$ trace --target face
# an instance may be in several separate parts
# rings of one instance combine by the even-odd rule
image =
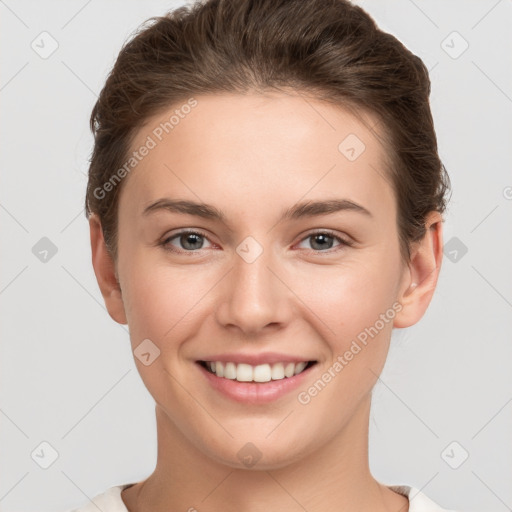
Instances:
[[[144,145],[152,147],[126,179],[120,198],[117,271],[122,292],[123,313],[112,315],[119,321],[128,321],[133,351],[140,375],[166,421],[191,445],[207,456],[238,468],[259,457],[258,468],[275,468],[306,456],[342,435],[370,393],[385,362],[392,329],[402,306],[397,302],[411,277],[401,259],[396,221],[396,200],[384,170],[385,149],[368,126],[376,125],[372,117],[358,118],[335,106],[302,95],[268,94],[195,96],[196,106],[187,110],[168,133],[157,129],[179,106],[151,119],[133,142],[134,151]]]

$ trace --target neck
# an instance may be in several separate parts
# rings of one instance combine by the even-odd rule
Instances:
[[[263,470],[234,468],[218,462],[191,444],[160,407],[156,408],[158,444],[158,456],[155,471],[145,480],[123,491],[122,498],[130,512],[190,511],[211,512],[222,510],[226,512],[267,512],[273,510],[320,512],[339,511],[383,512],[389,510],[408,512],[408,500],[376,481],[370,473],[368,461],[368,424],[371,398],[369,394],[345,428],[326,441],[320,448],[292,463],[276,469]]]

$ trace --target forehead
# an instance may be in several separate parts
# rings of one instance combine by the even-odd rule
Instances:
[[[137,151],[145,146],[149,148],[128,177],[120,201],[140,215],[149,202],[166,196],[192,199],[248,211],[252,206],[261,212],[261,206],[296,202],[301,199],[313,199],[344,195],[367,205],[380,201],[382,209],[393,207],[393,196],[386,170],[386,151],[381,141],[376,118],[364,112],[353,112],[302,94],[273,93],[269,94],[230,94],[200,95],[175,105],[153,117],[139,130],[132,144],[132,151]]]

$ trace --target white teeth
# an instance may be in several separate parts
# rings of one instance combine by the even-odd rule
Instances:
[[[232,362],[228,362],[224,363],[219,361],[213,362],[214,361],[206,362],[208,369],[218,377],[223,377],[232,380],[236,380],[240,382],[268,382],[272,380],[281,380],[285,378],[289,378],[302,372],[307,366],[308,362],[292,363],[294,362],[287,363],[263,364],[255,366],[243,363],[236,364]]]
[[[255,367],[254,366],[253,375],[253,380],[256,382],[267,382],[271,380],[271,368],[269,364],[263,364]]]
[[[241,382],[249,382],[253,380],[253,369],[251,365],[245,364],[238,364],[237,367],[236,376],[236,380],[237,380]]]
[[[284,368],[284,373],[287,378],[291,377],[294,375],[295,365],[294,363],[288,363]]]
[[[236,379],[237,375],[237,370],[235,364],[231,362],[227,362],[225,366],[224,371],[224,377],[232,380]]]
[[[302,362],[295,365],[295,367],[294,374],[296,375],[302,372],[306,366],[307,364],[307,362]]]
[[[279,380],[284,378],[285,376],[284,369],[284,365],[281,363],[277,363],[273,365],[272,364],[271,373],[271,379],[274,380]]]

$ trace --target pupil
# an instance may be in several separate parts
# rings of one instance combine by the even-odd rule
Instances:
[[[190,233],[182,235],[181,239],[183,244],[183,247],[189,249],[198,249],[202,245],[200,242],[201,236],[196,234]],[[199,244],[199,246],[194,246],[194,238],[196,244]],[[192,241],[191,243],[192,247],[189,246],[189,241]]]
[[[320,249],[328,249],[332,247],[332,238],[330,235],[322,234],[318,234],[313,236],[313,240],[314,240],[312,244],[313,248]],[[318,239],[322,240],[326,242],[326,239],[331,239],[331,244],[327,243],[322,243],[317,247],[314,247],[317,242]]]

